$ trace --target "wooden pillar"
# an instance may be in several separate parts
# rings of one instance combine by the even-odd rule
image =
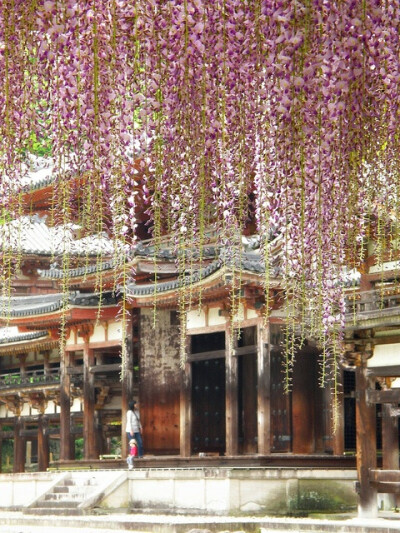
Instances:
[[[44,415],[40,415],[38,422],[38,471],[46,471],[49,466],[49,447],[48,424],[48,418]]]
[[[376,410],[374,404],[370,404],[367,400],[367,392],[368,388],[374,389],[374,381],[367,377],[366,360],[362,356],[360,366],[356,367],[356,437],[357,459],[357,467],[359,487],[359,496],[358,511],[359,517],[366,518],[372,518],[376,517],[378,512],[377,501],[377,490],[370,485],[369,469],[376,469]]]
[[[337,393],[337,403],[336,407],[337,411],[336,416],[336,426],[334,429],[332,423],[332,431],[331,429],[332,437],[332,450],[334,455],[343,455],[345,450],[344,443],[344,421],[345,417],[344,408],[343,380],[344,374],[343,370],[339,370],[340,376],[339,374],[338,378],[342,386]],[[334,396],[333,391],[329,389],[331,409],[330,407],[331,414],[330,419],[332,420],[334,413],[333,414],[334,404],[333,406]]]
[[[23,427],[22,420],[20,416],[14,418],[14,456],[13,473],[20,473],[25,471],[25,438],[21,436],[21,431]]]
[[[382,468],[385,470],[399,470],[399,449],[398,426],[398,417],[392,415],[392,407],[398,408],[396,405],[386,404],[382,404]],[[400,496],[395,494],[389,494],[390,507],[397,507],[400,501]]]
[[[102,421],[102,411],[100,410],[96,410],[95,413],[95,425],[96,429],[95,433],[96,437],[96,447],[98,455],[105,453],[105,446],[106,446],[104,437]]]
[[[133,357],[133,339],[132,341],[133,333],[132,328],[133,328],[131,316],[127,317],[125,339],[126,345],[124,366],[122,373],[122,387],[121,410],[121,451],[122,457],[126,457],[128,453],[128,446],[126,434],[126,415],[128,408],[129,401],[133,400],[134,390],[134,372],[133,368],[134,364]]]
[[[47,351],[43,353],[44,360],[43,358],[44,369],[44,373],[45,377],[48,377],[50,374],[51,369],[50,364],[50,353],[51,352]]]
[[[182,370],[180,396],[180,456],[185,457],[190,457],[191,453],[191,401],[192,379],[192,371],[191,364],[187,358],[191,351],[191,340],[190,336],[187,336],[186,341],[186,356],[184,366]]]
[[[19,365],[21,378],[25,378],[26,376],[26,361],[27,355],[25,354],[21,354],[23,355],[19,355]]]
[[[69,460],[73,458],[73,449],[71,445],[71,417],[70,408],[71,404],[70,391],[71,380],[68,371],[71,361],[71,353],[66,351],[61,355],[61,361],[60,366],[61,372],[60,395],[60,460]]]
[[[258,398],[257,402],[258,406],[258,454],[267,455],[271,453],[271,434],[270,411],[270,357],[269,334],[269,328],[264,326],[261,321],[257,328],[258,356]]]
[[[95,374],[90,372],[90,367],[94,366],[95,358],[93,350],[89,348],[88,342],[85,342],[83,353],[84,368],[83,381],[83,395],[84,399],[83,404],[83,427],[84,449],[84,456],[85,460],[98,459],[99,455],[96,444],[95,402],[95,389],[94,384]]]
[[[226,456],[238,455],[238,446],[239,442],[238,435],[238,358],[234,354],[234,347],[236,339],[232,339],[231,323],[228,320],[225,332],[225,353],[226,375]]]

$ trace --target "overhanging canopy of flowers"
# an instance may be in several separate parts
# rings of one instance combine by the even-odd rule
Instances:
[[[0,0],[0,199],[3,216],[19,210],[19,191],[28,153],[51,156],[55,164],[54,219],[67,223],[78,220],[88,233],[109,232],[127,252],[134,243],[138,202],[146,203],[156,241],[165,233],[173,234],[178,250],[193,244],[201,249],[206,228],[212,225],[230,254],[240,254],[240,234],[258,231],[267,264],[266,285],[271,257],[267,244],[272,235],[282,236],[283,284],[287,298],[289,319],[305,324],[326,348],[336,345],[343,322],[343,296],[339,277],[345,265],[353,268],[362,262],[364,238],[376,227],[375,234],[396,237],[399,200],[400,8],[396,0]],[[6,253],[3,278],[8,274]]]

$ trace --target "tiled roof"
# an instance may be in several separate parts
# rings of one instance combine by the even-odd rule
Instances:
[[[68,278],[82,277],[99,272],[103,272],[114,269],[114,261],[108,261],[97,264],[93,264],[87,265],[73,269],[68,270]],[[56,279],[60,279],[64,278],[65,274],[63,270],[55,268],[51,268],[47,270],[39,270],[39,274],[40,274],[42,278]]]
[[[15,333],[10,336],[0,337],[0,345],[12,344],[21,342],[25,342],[44,338],[48,337],[48,331],[36,331],[34,332],[23,332],[19,333],[19,332]],[[7,329],[9,328],[4,328]]]
[[[55,166],[51,160],[40,157],[31,156],[31,159],[29,163],[29,168],[27,174],[22,178],[22,182],[24,190],[29,191],[37,190],[45,187],[53,183],[54,179],[53,171]]]
[[[55,256],[53,257],[62,256],[66,253],[72,256],[95,256],[101,254],[108,256],[112,254],[114,249],[112,242],[109,238],[103,235],[95,235],[88,237],[80,238],[76,238],[76,232],[79,228],[70,224],[67,226],[47,226],[45,217],[42,218],[37,215],[22,217],[0,227],[0,241],[4,246],[28,255]]]
[[[209,277],[220,270],[225,266],[230,267],[224,264],[219,258],[200,270],[195,271],[193,274],[180,278],[168,281],[146,284],[138,284],[132,283],[128,285],[127,292],[130,297],[136,297],[151,296],[154,292],[161,293],[176,290],[183,286],[194,284]],[[247,271],[253,273],[260,274],[265,271],[264,264],[261,259],[259,254],[250,254],[244,253],[241,258],[242,271]]]
[[[21,297],[13,297],[8,300],[6,299],[0,300],[2,312],[12,318],[42,315],[60,311],[64,305],[68,307],[98,307],[100,303],[103,307],[108,306],[115,306],[118,301],[118,296],[112,292],[105,292],[101,294],[93,293],[84,294],[77,292],[64,295],[59,293],[55,294],[25,296]]]

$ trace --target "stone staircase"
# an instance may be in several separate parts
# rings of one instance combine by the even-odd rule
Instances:
[[[47,515],[83,515],[88,508],[84,504],[94,496],[104,482],[97,473],[79,472],[68,472],[62,479],[47,492],[41,496],[28,507],[24,509],[24,514]]]

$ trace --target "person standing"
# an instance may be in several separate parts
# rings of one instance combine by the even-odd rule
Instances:
[[[137,444],[138,450],[138,457],[141,458],[143,457],[143,452],[142,427],[140,418],[140,414],[138,404],[134,399],[128,403],[128,409],[126,417],[126,430],[128,442],[133,438],[135,439]]]

